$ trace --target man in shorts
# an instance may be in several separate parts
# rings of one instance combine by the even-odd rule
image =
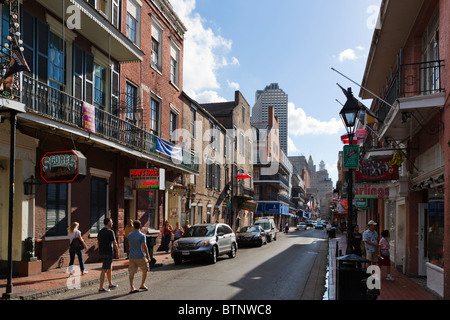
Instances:
[[[134,230],[128,234],[129,249],[129,265],[128,269],[129,273],[130,289],[130,293],[140,292],[134,286],[134,277],[139,268],[142,272],[142,280],[139,289],[146,291],[149,289],[145,285],[146,280],[148,271],[148,262],[150,261],[150,257],[148,249],[146,243],[146,238],[144,234],[140,231],[141,225],[140,221],[133,221]]]
[[[363,239],[362,239],[365,245],[366,251],[366,259],[371,261],[371,265],[376,265],[376,264],[378,260],[378,254],[379,250],[378,249],[379,245],[378,240],[378,235],[376,231],[375,232],[375,227],[377,224],[372,220],[368,222],[368,227],[369,227],[363,234]]]
[[[113,221],[109,218],[105,218],[104,223],[105,227],[100,230],[97,237],[98,241],[99,247],[100,260],[102,261],[102,268],[100,276],[100,283],[99,292],[107,292],[114,288],[119,286],[112,283],[112,261],[114,256],[114,252],[118,253],[119,251],[114,232],[112,229]],[[107,276],[109,283],[109,288],[104,288],[105,275]]]

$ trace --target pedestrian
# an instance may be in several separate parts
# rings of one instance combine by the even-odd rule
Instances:
[[[89,273],[85,269],[83,259],[82,250],[87,248],[86,244],[79,230],[79,223],[74,221],[68,229],[67,228],[70,244],[69,252],[70,258],[69,266],[68,270],[69,276],[72,276],[76,273],[73,269],[74,259],[75,261],[75,255],[77,255],[79,263],[79,267],[82,275]],[[78,241],[78,248],[75,247]]]
[[[287,222],[285,225],[285,233],[288,233],[289,231],[289,225]]]
[[[390,259],[390,252],[389,235],[389,231],[384,229],[381,233],[381,237],[379,244],[379,256],[378,265],[381,269],[384,266],[388,267],[387,268],[387,276],[386,280],[388,280],[392,281],[395,279],[391,276],[390,271],[391,266]]]
[[[363,234],[363,241],[365,245],[366,253],[366,259],[370,261],[371,261],[371,265],[375,265],[377,263],[378,253],[379,244],[378,241],[378,234],[375,230],[375,226],[378,225],[372,220],[368,222],[368,228]]]
[[[186,220],[184,225],[183,228],[183,232],[185,232],[191,227],[189,223],[189,220]]]
[[[118,256],[119,251],[114,231],[112,229],[113,223],[110,218],[104,218],[104,226],[98,233],[97,239],[98,239],[100,259],[102,262],[102,267],[100,277],[100,283],[99,292],[106,292],[119,286],[112,283],[112,263],[113,257]],[[109,288],[104,288],[105,274],[108,279],[109,284]]]
[[[167,251],[165,252],[168,253],[169,251],[169,246],[172,236],[173,228],[169,223],[167,219],[164,224],[163,231],[163,243],[164,245],[163,250]]]
[[[179,224],[177,221],[176,226],[173,232],[174,236],[174,241],[178,240],[184,233],[184,230],[180,228]]]
[[[362,257],[362,250],[361,246],[362,242],[362,235],[363,234],[359,233],[359,226],[357,225],[356,224],[353,228],[353,229],[351,237],[351,242],[353,253],[357,255]]]
[[[146,238],[144,234],[140,231],[141,225],[140,221],[137,220],[133,222],[134,231],[128,235],[130,252],[129,255],[129,265],[128,269],[129,273],[130,289],[130,293],[140,292],[134,288],[134,277],[139,268],[142,272],[142,280],[139,289],[146,291],[149,291],[145,284],[148,272],[148,262],[150,261],[150,257],[147,245],[146,244]]]
[[[124,230],[124,245],[125,251],[127,254],[127,260],[129,257],[129,248],[128,237],[129,233],[134,231],[133,222],[133,220],[131,219],[129,219],[127,224]]]

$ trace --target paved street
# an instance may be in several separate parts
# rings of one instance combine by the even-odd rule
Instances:
[[[98,293],[98,284],[76,290],[71,290],[65,293],[44,298],[48,300],[255,300],[259,299],[264,300],[322,300],[325,289],[325,277],[328,248],[328,242],[325,231],[310,229],[306,231],[293,231],[288,234],[278,234],[278,240],[258,248],[239,248],[236,259],[231,259],[226,256],[220,257],[215,265],[206,264],[202,262],[188,261],[178,266],[171,264],[152,270],[147,280],[149,291],[129,294],[129,284],[127,276],[113,281],[120,286],[108,293]],[[139,286],[141,275],[140,270],[135,279],[135,287]]]

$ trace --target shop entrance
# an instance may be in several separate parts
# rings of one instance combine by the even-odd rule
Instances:
[[[427,233],[428,225],[428,203],[419,203],[419,216],[418,235],[419,239],[418,240],[418,252],[419,256],[418,263],[418,272],[419,276],[426,276],[426,262],[428,262],[427,251],[427,241],[428,237]]]

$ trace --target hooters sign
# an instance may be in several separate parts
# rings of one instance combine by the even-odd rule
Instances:
[[[74,182],[83,178],[86,176],[87,166],[87,159],[81,152],[74,150],[69,151],[55,152],[47,152],[42,158],[40,162],[40,169],[41,177],[48,183],[69,183]]]

